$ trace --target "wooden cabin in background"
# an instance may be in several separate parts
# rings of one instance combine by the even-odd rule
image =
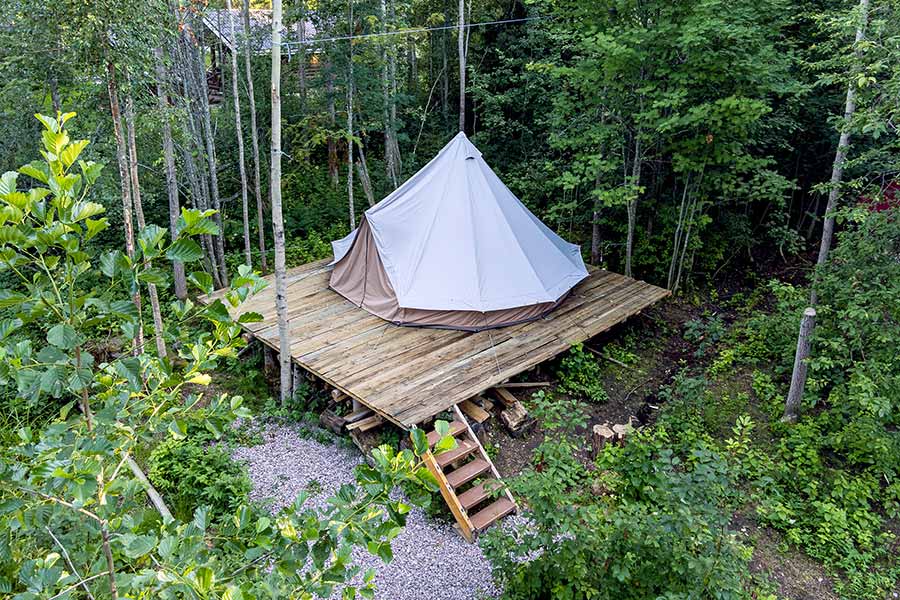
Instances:
[[[204,39],[210,50],[210,64],[207,70],[207,82],[209,90],[209,103],[215,105],[223,100],[223,88],[222,65],[231,60],[224,54],[236,51],[242,52],[244,31],[242,10],[238,9],[227,10],[210,8],[203,13]],[[282,40],[295,43],[283,47],[282,60],[287,63],[299,60],[306,60],[306,72],[308,77],[314,76],[318,67],[318,53],[310,46],[303,46],[299,44],[315,38],[316,30],[311,20],[307,19],[302,23],[286,24]],[[254,55],[268,55],[271,51],[272,10],[266,9],[251,9],[249,42],[251,51]],[[235,36],[231,36],[231,25],[229,18],[233,19]]]

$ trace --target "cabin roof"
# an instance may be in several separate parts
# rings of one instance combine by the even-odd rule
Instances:
[[[206,29],[220,40],[229,51],[234,51],[236,45],[231,33],[229,18],[233,18],[234,28],[238,44],[241,40],[243,35],[243,18],[241,9],[207,9],[203,15],[203,22]],[[250,47],[255,54],[268,54],[271,50],[272,11],[267,9],[251,9],[249,13],[250,21]],[[283,36],[285,42],[295,42],[300,40],[301,23],[292,23],[286,27]],[[314,38],[316,34],[316,28],[308,18],[303,24],[305,39],[309,40]]]

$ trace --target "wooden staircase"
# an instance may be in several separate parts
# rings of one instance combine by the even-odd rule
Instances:
[[[466,418],[458,407],[454,406],[456,419],[450,423],[450,434],[456,438],[458,444],[455,448],[435,455],[428,451],[425,457],[425,463],[439,483],[441,493],[455,518],[463,536],[471,542],[477,534],[502,518],[518,509],[512,494],[506,489],[495,467],[470,427]],[[430,449],[441,439],[438,431],[431,431],[427,436]],[[499,497],[491,492],[503,488],[503,493]]]

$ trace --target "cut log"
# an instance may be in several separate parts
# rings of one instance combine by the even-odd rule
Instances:
[[[362,410],[352,412],[352,413],[344,417],[345,423],[353,423],[373,415],[373,411],[367,408],[363,408]]]
[[[337,434],[342,434],[346,421],[344,418],[339,416],[329,409],[327,409],[321,413],[319,420],[321,426]]]
[[[490,413],[470,400],[465,400],[459,404],[459,408],[470,418],[478,423],[482,423],[491,417]]]
[[[348,431],[357,431],[364,432],[379,426],[383,424],[384,420],[381,416],[377,414],[349,424],[346,427]]]
[[[595,424],[592,429],[592,440],[593,456],[596,457],[606,445],[615,439],[616,434],[607,422],[602,424]]]
[[[505,389],[501,387],[494,387],[493,390],[495,397],[503,403],[505,407],[510,407],[518,403],[517,398],[511,393]]]
[[[505,426],[509,429],[510,433],[516,436],[522,435],[525,431],[533,422],[523,405],[516,401],[514,404],[508,407],[501,412],[501,420]]]

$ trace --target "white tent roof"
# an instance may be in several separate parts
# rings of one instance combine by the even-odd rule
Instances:
[[[478,149],[460,132],[423,168],[386,198],[365,212],[381,260],[401,307],[414,309],[491,311],[556,301],[587,275],[578,245],[568,243],[552,231],[525,207],[489,167]],[[350,235],[332,243],[336,263],[348,252],[356,235],[355,229]]]

